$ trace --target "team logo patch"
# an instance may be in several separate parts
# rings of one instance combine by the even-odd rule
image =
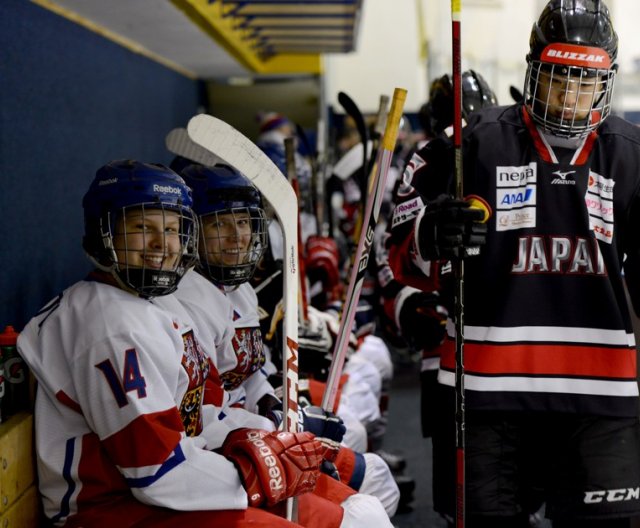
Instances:
[[[232,340],[233,348],[237,359],[237,363],[234,369],[220,374],[226,390],[232,390],[238,387],[241,383],[264,365],[266,360],[260,328],[236,328],[235,334]]]
[[[536,227],[537,173],[537,164],[533,162],[523,166],[496,166],[496,231],[502,231]]]
[[[209,363],[206,355],[195,338],[193,331],[191,330],[183,334],[183,338],[184,352],[182,360],[182,365],[188,376],[189,382],[180,406],[180,413],[187,436],[194,436],[198,434],[202,431],[202,419],[201,408],[205,382],[209,374]]]

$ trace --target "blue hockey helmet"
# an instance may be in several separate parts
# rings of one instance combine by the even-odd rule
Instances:
[[[83,246],[89,256],[99,269],[110,272],[121,286],[146,298],[169,294],[175,291],[181,278],[197,259],[197,224],[191,208],[192,202],[191,191],[181,177],[163,165],[139,162],[134,160],[114,160],[100,168],[83,199],[85,226]]]
[[[182,175],[189,186],[193,189],[194,203],[193,209],[199,219],[200,231],[200,260],[199,267],[202,273],[215,283],[227,286],[236,286],[250,280],[260,259],[267,248],[267,222],[260,193],[241,173],[227,165],[218,165],[211,167],[193,164],[182,169]]]

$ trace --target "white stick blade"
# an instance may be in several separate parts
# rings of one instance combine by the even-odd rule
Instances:
[[[187,129],[183,128],[175,128],[168,133],[165,139],[165,143],[167,150],[176,155],[207,166],[212,166],[220,162],[220,158],[214,155],[201,146],[192,141],[188,134]]]

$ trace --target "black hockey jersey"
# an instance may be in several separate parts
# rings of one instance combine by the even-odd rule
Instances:
[[[575,149],[551,147],[530,120],[523,105],[486,109],[472,116],[463,134],[464,193],[482,196],[493,209],[487,241],[479,256],[465,260],[465,382],[467,406],[474,409],[539,410],[621,416],[636,416],[638,407],[635,341],[625,295],[623,269],[636,310],[640,305],[640,200],[640,130],[613,115]],[[416,169],[411,184],[426,198],[432,198],[444,189],[452,171],[452,147],[447,141],[433,141],[420,151],[407,170]],[[454,385],[455,351],[453,324],[441,361],[440,383]]]

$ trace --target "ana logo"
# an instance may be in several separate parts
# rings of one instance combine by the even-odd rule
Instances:
[[[162,185],[154,184],[153,187],[153,191],[155,192],[171,194],[181,195],[181,191],[180,188],[166,185]]]
[[[565,179],[570,175],[575,173],[575,170],[569,171],[562,171],[558,170],[551,173],[556,176],[557,174],[558,178],[554,178],[551,182],[551,184],[560,185],[575,185],[575,180],[571,179]]]
[[[523,204],[527,202],[531,199],[534,190],[529,188],[522,191],[511,193],[506,193],[501,200],[500,205],[506,205]]]

